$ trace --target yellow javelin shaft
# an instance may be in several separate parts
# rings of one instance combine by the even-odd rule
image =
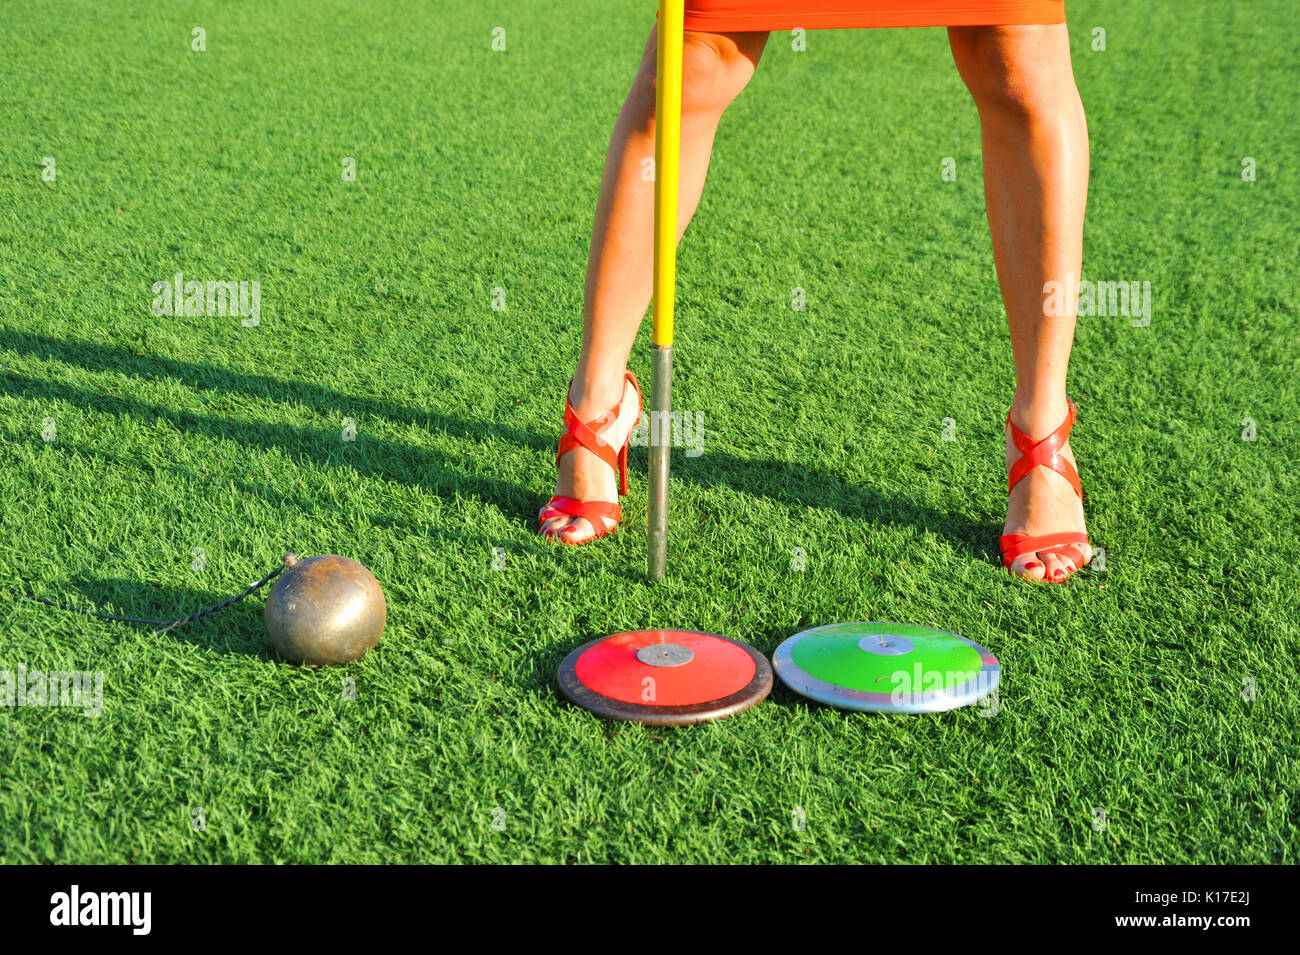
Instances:
[[[653,581],[662,578],[666,569],[668,525],[668,487],[671,445],[671,399],[681,121],[684,0],[659,0],[656,95],[652,349],[653,373],[649,440],[648,577]]]
[[[673,338],[680,155],[684,0],[659,0],[656,102],[655,188],[652,342],[657,347],[671,346]]]

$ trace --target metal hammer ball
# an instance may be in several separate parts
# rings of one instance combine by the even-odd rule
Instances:
[[[287,568],[275,583],[265,604],[265,624],[272,645],[287,661],[314,666],[344,664],[358,659],[379,641],[386,623],[386,602],[380,585],[368,569],[357,561],[336,555],[323,555],[300,559],[294,553],[284,557]]]

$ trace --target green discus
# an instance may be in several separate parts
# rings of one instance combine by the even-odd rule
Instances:
[[[830,624],[797,633],[780,644],[773,657],[774,673],[795,692],[822,703],[853,710],[907,713],[939,712],[971,704],[994,692],[1000,680],[1000,665],[990,652],[964,637],[923,626],[891,622],[858,622]]]

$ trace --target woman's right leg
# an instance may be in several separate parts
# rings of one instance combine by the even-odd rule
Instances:
[[[648,39],[638,73],[620,113],[609,145],[595,217],[585,288],[583,344],[569,394],[576,415],[589,423],[627,398],[619,420],[606,419],[592,427],[604,438],[628,433],[636,414],[636,398],[623,378],[633,342],[652,295],[654,182],[643,178],[644,160],[654,158],[657,26]],[[684,37],[681,149],[677,232],[679,241],[700,200],[719,119],[753,74],[769,34],[765,32],[711,33],[687,31]],[[617,484],[613,469],[583,447],[576,447],[560,459],[556,494],[580,500],[618,501]],[[596,531],[587,520],[561,515],[542,524],[542,532],[575,543],[591,537]]]

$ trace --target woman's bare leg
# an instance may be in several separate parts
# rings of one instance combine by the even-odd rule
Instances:
[[[638,73],[617,120],[608,150],[596,212],[585,287],[583,344],[569,395],[577,416],[587,422],[610,410],[626,396],[626,420],[604,422],[614,435],[627,433],[637,412],[631,388],[624,385],[624,373],[636,334],[650,301],[652,289],[654,183],[643,177],[644,160],[654,157],[657,25],[647,41]],[[765,32],[715,34],[686,31],[683,52],[683,90],[678,227],[679,240],[700,201],[714,138],[721,115],[752,77],[768,36]],[[617,482],[611,467],[580,446],[560,458],[556,493],[580,500],[617,501]],[[566,517],[551,518],[542,530],[576,542],[592,536],[595,531],[585,519]]]
[[[1010,413],[1012,423],[1036,440],[1054,431],[1068,417],[1066,379],[1078,303],[1069,300],[1064,315],[1045,315],[1045,283],[1080,279],[1083,227],[1089,168],[1088,136],[1083,108],[1074,81],[1065,24],[1036,26],[951,28],[948,33],[955,62],[977,105],[981,121],[985,193],[996,267],[1008,320],[1016,374],[1016,390]],[[1031,471],[1011,492],[1004,533],[1033,535],[1085,530],[1082,504],[1064,477],[1042,466]],[[1034,579],[1061,579],[1091,559],[1089,545],[1067,545],[1021,556],[1011,567],[1013,573]],[[1007,436],[1007,465],[1020,456]],[[1074,463],[1068,442],[1060,453]]]

